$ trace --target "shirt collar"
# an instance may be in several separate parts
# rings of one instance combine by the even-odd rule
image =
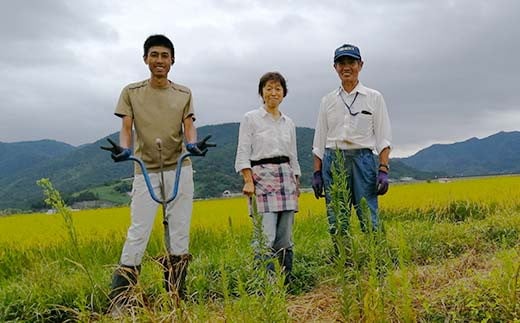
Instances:
[[[263,118],[267,116],[271,116],[269,114],[266,110],[264,105],[262,105],[259,109],[260,113]],[[280,111],[281,114],[280,119],[281,119],[285,120],[286,118],[283,112]]]
[[[367,88],[359,81],[355,88],[354,88],[350,94],[353,94],[357,92],[360,94],[365,95],[367,95]],[[346,94],[347,94],[345,90],[344,90],[342,86],[339,86],[337,90],[336,91],[336,95],[340,95],[341,92],[343,92]]]

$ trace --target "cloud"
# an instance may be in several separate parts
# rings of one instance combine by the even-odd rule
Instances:
[[[520,65],[516,63],[520,36],[515,16],[520,10],[520,2],[514,0],[408,1],[391,2],[379,0],[357,1],[324,0],[317,1],[156,1],[151,6],[135,0],[122,2],[84,1],[79,2],[59,1],[31,2],[24,0],[5,4],[0,16],[0,36],[5,49],[0,54],[0,85],[1,104],[0,141],[10,141],[51,138],[77,144],[89,142],[118,129],[120,121],[112,115],[121,89],[125,84],[149,77],[142,59],[142,42],[151,33],[164,33],[173,39],[176,49],[176,62],[170,76],[174,81],[189,86],[193,92],[198,125],[235,121],[240,121],[244,113],[260,105],[257,89],[259,77],[267,71],[279,70],[288,80],[289,94],[281,107],[300,126],[314,127],[321,97],[340,84],[331,63],[334,48],[346,42],[357,44],[361,49],[365,62],[360,81],[384,93],[393,124],[395,155],[406,155],[435,142],[447,142],[488,135],[501,130],[517,130],[520,123],[518,80]]]
[[[37,1],[19,0],[4,5],[0,14],[0,37],[2,41],[4,50],[0,51],[0,63],[6,66],[18,67],[23,66],[46,66],[55,64],[60,65],[66,63],[79,63],[79,58],[71,55],[67,47],[87,40],[94,40],[101,42],[114,40],[116,34],[108,25],[95,19],[95,8],[103,7],[101,2],[72,2],[63,0],[49,1]]]

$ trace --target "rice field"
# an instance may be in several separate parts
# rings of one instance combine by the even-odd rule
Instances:
[[[128,321],[162,321],[211,322],[216,321],[275,322],[330,321],[520,321],[520,175],[458,180],[446,183],[430,182],[392,185],[387,195],[380,198],[380,209],[385,231],[362,233],[354,216],[351,222],[351,240],[347,241],[348,251],[341,259],[331,260],[333,252],[332,243],[328,233],[323,200],[316,200],[311,192],[300,196],[300,211],[297,215],[294,232],[295,253],[294,268],[295,281],[288,289],[257,271],[252,264],[253,255],[250,244],[252,228],[245,198],[235,198],[195,201],[191,234],[191,253],[195,256],[189,268],[188,281],[189,300],[179,305],[172,302],[162,288],[160,270],[152,258],[163,253],[161,215],[158,209],[154,231],[148,247],[138,288],[141,302],[127,317]],[[116,266],[129,222],[129,208],[121,207],[70,212],[70,222],[61,214],[24,214],[0,217],[0,321],[112,321],[105,313],[111,273]]]

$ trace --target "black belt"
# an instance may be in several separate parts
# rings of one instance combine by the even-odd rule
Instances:
[[[287,163],[290,161],[289,157],[285,156],[275,156],[277,157],[266,158],[259,160],[253,161],[252,159],[251,164],[252,168],[254,166],[265,164],[278,164]]]

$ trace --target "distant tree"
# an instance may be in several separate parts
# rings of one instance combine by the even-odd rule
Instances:
[[[132,186],[131,182],[127,181],[122,181],[122,182],[115,186],[114,187],[113,189],[117,192],[122,193],[126,193],[131,191],[132,190]]]

